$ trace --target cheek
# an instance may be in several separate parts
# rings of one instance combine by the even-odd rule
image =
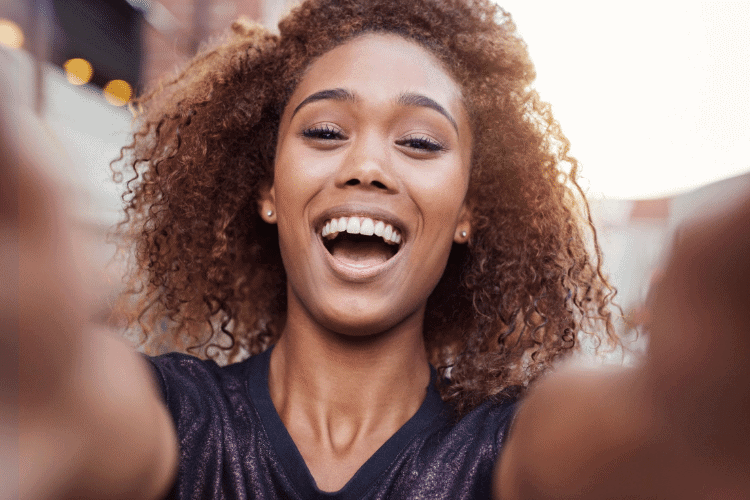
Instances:
[[[280,217],[300,217],[299,213],[294,214],[294,210],[299,210],[319,187],[321,181],[325,176],[322,166],[313,158],[307,157],[300,151],[296,151],[292,148],[287,148],[285,152],[279,155],[275,166],[274,179],[274,187],[276,199],[277,211]]]
[[[452,233],[464,203],[468,187],[468,170],[452,162],[444,168],[421,172],[417,172],[409,184],[414,187],[412,192],[414,197],[419,200],[418,204],[426,223],[434,223],[442,225],[446,231]]]

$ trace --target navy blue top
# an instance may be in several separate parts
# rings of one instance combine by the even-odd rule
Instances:
[[[179,438],[180,454],[179,472],[167,499],[328,499],[334,500],[387,499],[490,499],[492,470],[513,416],[515,406],[512,402],[483,404],[456,423],[432,383],[420,408],[356,473],[341,490],[332,493],[319,490],[304,461],[274,407],[268,388],[268,370],[271,350],[242,362],[221,368],[214,362],[176,353],[149,358],[155,370],[166,403],[173,417]]]

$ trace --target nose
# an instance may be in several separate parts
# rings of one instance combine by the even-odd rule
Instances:
[[[374,137],[361,137],[353,146],[346,157],[337,175],[336,182],[337,187],[358,186],[365,189],[379,191],[386,193],[398,193],[398,182],[393,170],[391,154],[388,148],[387,141]]]

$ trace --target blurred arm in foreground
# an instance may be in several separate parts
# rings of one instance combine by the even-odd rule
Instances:
[[[2,395],[2,409],[6,411],[14,404],[18,405],[20,497],[25,499],[52,498],[145,498],[160,496],[169,484],[177,461],[176,439],[170,416],[161,402],[147,365],[131,348],[113,336],[91,331],[74,262],[75,243],[71,239],[58,194],[41,166],[55,156],[43,129],[33,116],[19,113],[0,116],[0,182],[3,187],[0,246],[4,276],[18,270],[18,287],[2,285],[1,316],[5,325],[16,323],[16,328],[3,328],[3,344],[18,342],[18,358],[9,350],[0,354],[0,365],[19,366],[17,400]],[[12,494],[10,483],[0,495]]]
[[[648,353],[642,366],[633,369],[587,370],[568,368],[546,378],[531,392],[520,411],[496,472],[496,491],[502,499],[525,498],[714,498],[729,499],[750,498],[750,311],[750,192],[732,207],[691,222],[679,231],[664,275],[651,294]]]

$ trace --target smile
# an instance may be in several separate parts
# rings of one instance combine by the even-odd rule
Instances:
[[[335,238],[342,233],[353,235],[359,234],[365,236],[373,236],[381,237],[386,244],[397,245],[401,243],[401,236],[398,230],[393,228],[391,224],[365,217],[341,217],[328,220],[321,232],[321,236],[330,240]]]
[[[391,223],[372,217],[350,215],[328,218],[318,233],[332,265],[343,275],[356,280],[373,277],[383,271],[392,264],[393,257],[397,255],[403,244],[403,232]]]

